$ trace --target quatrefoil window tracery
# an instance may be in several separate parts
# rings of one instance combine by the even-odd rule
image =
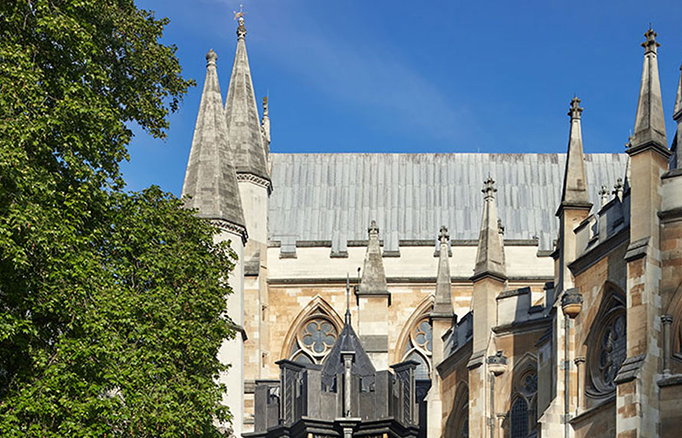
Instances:
[[[323,363],[329,353],[337,340],[339,331],[335,325],[325,314],[320,312],[313,315],[303,322],[296,333],[295,344],[290,355],[292,360],[302,363],[312,363],[319,364]]]
[[[305,349],[309,350],[312,354],[318,356],[325,355],[333,346],[337,338],[336,330],[330,322],[324,319],[315,319],[308,322],[299,333],[299,340]]]

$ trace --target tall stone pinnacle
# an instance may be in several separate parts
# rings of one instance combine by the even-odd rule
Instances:
[[[238,174],[249,174],[266,180],[269,185],[270,179],[267,163],[267,154],[257,107],[245,42],[246,30],[243,17],[240,17],[237,32],[237,47],[225,105],[225,113],[230,150]]]
[[[246,239],[246,229],[236,175],[230,155],[227,137],[227,130],[216,66],[217,54],[211,49],[206,56],[207,68],[203,91],[182,192],[183,196],[188,196],[184,204],[189,208],[196,208],[200,217],[225,221]]]
[[[673,119],[678,123],[682,123],[682,64],[680,67],[680,79],[677,85],[677,97],[675,100],[675,109],[673,112]]]
[[[380,246],[379,237],[379,230],[375,221],[373,220],[368,230],[369,236],[368,245],[366,254],[360,283],[359,294],[387,294],[388,292],[385,273]]]
[[[574,96],[571,102],[570,108],[568,114],[570,117],[570,126],[569,139],[561,202],[557,215],[559,215],[562,209],[566,207],[570,207],[587,208],[591,207],[587,193],[583,147],[581,127],[581,114],[583,110],[580,106],[581,100]]]
[[[453,318],[454,314],[451,293],[451,278],[449,260],[448,244],[449,238],[447,227],[442,226],[440,232],[439,239],[440,243],[439,256],[434,306],[430,316],[433,317]]]
[[[488,276],[494,277],[502,281],[506,281],[506,270],[504,262],[504,253],[502,237],[500,233],[498,222],[498,218],[494,196],[496,190],[494,186],[494,181],[490,176],[484,183],[482,191],[484,194],[484,202],[482,220],[479,238],[475,269],[472,281]]]
[[[678,86],[673,118],[676,121],[678,125],[675,137],[673,140],[673,144],[671,148],[676,153],[676,163],[673,163],[677,169],[682,168],[682,154],[680,150],[682,147],[682,65],[679,70],[681,72]]]
[[[667,156],[668,150],[658,68],[657,57],[657,49],[660,45],[655,39],[657,34],[650,28],[645,34],[646,40],[642,45],[645,51],[642,77],[633,138],[630,148],[627,150],[628,154],[633,155],[643,150],[651,148]]]

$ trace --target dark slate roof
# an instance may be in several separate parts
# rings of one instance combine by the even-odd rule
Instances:
[[[343,374],[344,370],[344,364],[342,356],[342,352],[354,352],[354,359],[351,371],[352,375],[357,375],[363,378],[363,386],[368,386],[374,383],[376,372],[374,367],[369,357],[362,346],[361,342],[350,324],[350,315],[347,314],[345,324],[337,340],[326,359],[322,371],[322,383],[329,388],[333,386],[334,380],[338,374]]]
[[[384,250],[394,251],[399,249],[399,240],[422,240],[435,242],[434,237],[442,225],[447,225],[452,239],[478,239],[483,203],[481,192],[483,182],[490,174],[497,183],[496,201],[499,215],[505,228],[505,239],[531,239],[537,235],[542,249],[552,249],[552,241],[557,238],[558,224],[555,213],[560,202],[566,159],[566,154],[486,154],[464,153],[440,154],[355,154],[271,154],[273,191],[270,202],[269,223],[270,239],[291,245],[298,241],[332,241],[332,251],[345,251],[348,240],[367,240],[366,228],[374,218],[381,230],[380,237],[384,242]],[[612,187],[617,178],[624,176],[627,159],[626,154],[585,154],[585,167],[589,200],[599,206],[598,192],[602,184]]]
[[[211,50],[207,55],[207,70],[188,163],[182,193],[191,197],[186,202],[186,207],[199,209],[199,216],[212,219],[220,219],[231,223],[239,228],[245,229],[241,200],[237,183],[235,170],[230,159],[227,140],[227,129],[216,68],[217,55]]]

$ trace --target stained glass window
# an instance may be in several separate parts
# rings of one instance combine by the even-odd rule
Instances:
[[[411,328],[409,337],[403,350],[403,360],[413,360],[419,363],[415,373],[417,379],[430,379],[431,360],[433,340],[432,326],[428,317],[424,316],[417,321]]]
[[[525,438],[528,436],[529,428],[529,415],[528,404],[525,399],[518,396],[512,405],[511,412],[511,438]]]
[[[616,388],[614,380],[626,357],[626,319],[625,310],[622,305],[615,305],[602,317],[597,319],[595,330],[592,335],[592,341],[590,345],[588,370],[590,382],[586,391],[591,397],[600,398],[612,394]]]

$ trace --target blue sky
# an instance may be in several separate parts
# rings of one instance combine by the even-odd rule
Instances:
[[[205,53],[212,48],[217,52],[221,88],[225,96],[236,44],[236,25],[231,14],[243,3],[246,14],[247,46],[258,101],[269,94],[273,152],[565,152],[568,132],[567,106],[575,93],[583,100],[583,138],[586,152],[622,152],[635,116],[643,56],[642,42],[650,21],[659,36],[659,63],[668,137],[676,130],[671,117],[682,58],[682,0],[559,1],[555,0],[511,1],[448,1],[346,0],[342,1],[300,0],[137,0],[138,6],[170,18],[163,42],[176,45],[185,76],[196,79],[198,85],[190,90],[178,112],[172,115],[167,141],[160,141],[138,131],[129,149],[131,160],[122,166],[130,190],[139,190],[153,184],[180,195],[205,73]]]

